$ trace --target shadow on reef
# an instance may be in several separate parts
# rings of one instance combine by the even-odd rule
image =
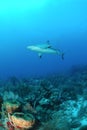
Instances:
[[[86,66],[82,68],[79,67],[73,68],[70,74],[66,75],[55,75],[49,76],[45,78],[36,78],[38,79],[33,78],[21,79],[17,79],[16,77],[12,77],[5,81],[0,81],[0,129],[3,130],[65,130],[63,129],[70,130],[86,130],[87,126],[87,74],[87,68]]]

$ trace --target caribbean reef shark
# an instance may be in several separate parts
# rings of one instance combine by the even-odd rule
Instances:
[[[64,58],[64,53],[62,53],[59,49],[55,49],[51,46],[49,42],[46,42],[48,43],[34,45],[27,46],[27,50],[28,48],[29,50],[37,52],[39,57],[41,58],[43,54],[47,53],[48,54],[55,54],[60,55],[63,60]]]

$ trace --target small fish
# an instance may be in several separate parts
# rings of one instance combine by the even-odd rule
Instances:
[[[47,43],[34,45],[27,46],[27,49],[37,52],[39,57],[41,58],[43,54],[47,53],[48,54],[55,54],[60,55],[63,60],[64,58],[64,53],[63,53],[58,49],[56,49],[52,48],[52,47],[48,41]]]

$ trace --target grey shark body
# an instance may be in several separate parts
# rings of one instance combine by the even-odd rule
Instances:
[[[47,54],[45,53],[50,54],[56,54],[61,56],[63,60],[64,58],[64,53],[61,53],[61,51],[53,48],[52,47],[50,44],[37,44],[39,45],[35,45],[27,46],[27,49],[37,52],[39,57],[41,58],[43,54]]]

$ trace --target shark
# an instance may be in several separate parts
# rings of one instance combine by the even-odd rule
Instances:
[[[34,45],[27,46],[27,49],[38,53],[38,56],[41,58],[43,54],[56,54],[61,56],[62,60],[64,59],[64,53],[62,52],[58,49],[53,48],[51,44],[48,42],[46,43],[45,43]]]

